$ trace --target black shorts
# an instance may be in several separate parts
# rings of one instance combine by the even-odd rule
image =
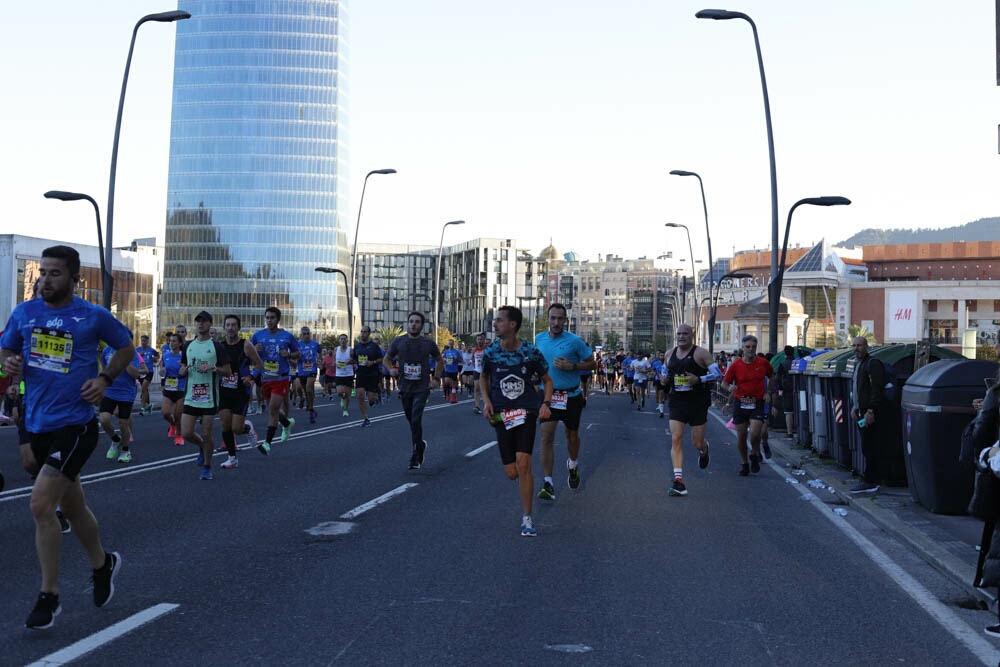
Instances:
[[[458,378],[458,373],[456,372],[443,372],[442,377],[445,379],[457,380]]]
[[[16,425],[18,434],[18,445],[32,442],[31,441],[31,434],[25,429],[25,412],[23,407],[22,407],[19,414],[19,418]]]
[[[164,390],[162,393],[163,398],[165,398],[175,403],[183,400],[186,392],[180,391],[168,391]]]
[[[632,385],[634,380],[634,376],[627,376],[626,374],[625,379],[625,384],[628,385]]]
[[[376,393],[379,391],[380,375],[377,373],[358,373],[356,377],[356,384],[357,388],[371,393]]]
[[[463,371],[461,375],[462,375],[462,379],[467,381],[469,380],[473,380],[474,378],[474,372],[472,371]]]
[[[339,377],[335,377],[335,385],[338,387],[345,387],[354,388],[354,376],[347,376],[343,377],[337,376]]]
[[[113,414],[117,411],[118,418],[121,420],[129,420],[133,406],[133,401],[118,401],[106,396],[102,398],[99,410],[102,413],[108,413]]]
[[[304,385],[305,385],[310,378],[315,379],[316,375],[314,374],[305,374],[296,376],[299,381]]]
[[[794,390],[784,390],[781,397],[781,408],[784,413],[792,413],[794,410]]]
[[[150,381],[152,377],[148,374],[143,374],[145,375],[140,375],[137,379],[140,383],[144,383]]]
[[[532,454],[535,437],[537,420],[537,414],[527,413],[525,423],[509,430],[505,429],[502,423],[494,426],[501,459],[503,465],[509,465],[516,462],[516,453]]]
[[[551,417],[542,421],[542,423],[562,421],[568,431],[578,431],[579,429],[583,409],[586,403],[582,393],[567,398],[567,405],[566,409],[551,410]]]
[[[99,432],[97,420],[93,418],[90,422],[77,426],[66,426],[50,432],[29,434],[32,450],[38,463],[42,466],[46,464],[58,470],[72,481],[76,481],[82,469],[97,445]]]
[[[219,410],[229,410],[235,415],[246,416],[247,409],[250,397],[246,391],[239,389],[225,388],[221,388],[219,392]]]
[[[708,391],[695,391],[693,392],[672,393],[669,398],[668,408],[670,420],[684,423],[690,426],[700,426],[706,424],[708,412],[711,402],[711,397]]]
[[[217,414],[218,408],[214,406],[208,407],[196,407],[185,404],[183,407],[183,414],[192,416],[199,418],[206,416],[213,416]]]
[[[733,402],[733,413],[732,420],[734,425],[747,423],[752,420],[761,421],[765,421],[765,403],[763,398],[757,399],[752,409],[744,409],[740,403],[738,398],[734,397]]]
[[[329,387],[335,384],[336,377],[323,374],[322,379],[324,386]]]
[[[478,382],[479,381],[481,376],[481,372],[475,371],[473,373],[473,378],[474,382]]]

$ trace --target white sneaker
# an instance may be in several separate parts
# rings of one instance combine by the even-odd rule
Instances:
[[[344,410],[342,413],[342,416],[345,417],[349,417],[349,412],[348,410]]]
[[[226,469],[238,468],[238,461],[237,457],[233,456],[229,456],[227,460],[221,464],[221,468]]]
[[[253,424],[251,421],[244,421],[248,432],[246,434],[248,438],[248,444],[255,447],[259,439],[257,433]]]

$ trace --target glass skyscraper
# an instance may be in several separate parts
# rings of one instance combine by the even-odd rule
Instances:
[[[289,329],[307,325],[320,334],[348,329],[343,280],[338,274],[316,273],[315,266],[333,266],[351,273],[346,238],[347,145],[345,71],[347,57],[345,0],[181,0],[178,8],[191,12],[191,19],[177,23],[173,91],[163,289],[161,321],[168,327],[181,322],[189,327],[201,309],[211,312],[218,327],[227,312],[240,316],[244,330],[263,327],[263,310],[272,304],[282,310],[282,326]]]

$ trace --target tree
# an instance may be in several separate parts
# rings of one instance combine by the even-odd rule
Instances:
[[[848,326],[846,344],[850,344],[853,339],[859,337],[864,337],[870,346],[878,344],[874,334],[864,327],[852,324]]]
[[[332,349],[339,346],[339,335],[334,335],[330,334],[325,336],[321,339],[320,344],[322,348]]]
[[[446,327],[442,326],[438,326],[435,333],[430,336],[437,344],[440,349],[443,349],[449,340],[456,340],[456,336]]]
[[[392,325],[388,326],[382,326],[377,328],[376,332],[383,344],[387,346],[397,337],[403,334],[403,327],[396,325]]]
[[[605,344],[605,349],[612,351],[617,351],[621,346],[621,338],[617,332],[613,330],[611,330],[606,333],[604,344]]]
[[[594,348],[602,345],[602,341],[601,336],[599,331],[596,327],[592,329],[587,340],[589,347]]]

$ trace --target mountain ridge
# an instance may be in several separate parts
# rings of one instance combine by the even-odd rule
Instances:
[[[981,219],[961,225],[939,229],[877,229],[869,227],[834,245],[847,248],[858,246],[955,242],[1000,241],[1000,216]]]

